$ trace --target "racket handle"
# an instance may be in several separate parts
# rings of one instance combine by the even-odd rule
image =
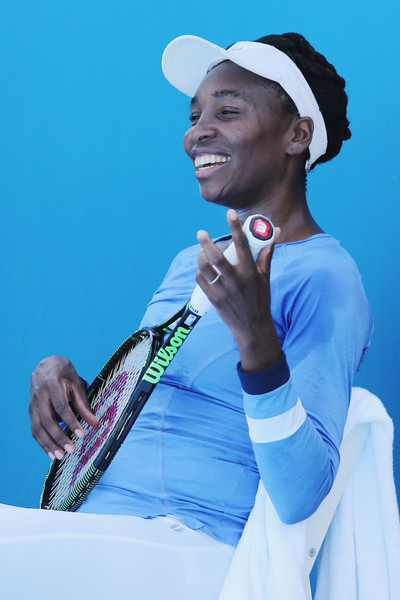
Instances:
[[[274,226],[270,220],[262,215],[256,214],[248,217],[243,226],[243,230],[247,238],[252,255],[255,256],[263,247],[273,243],[275,235]],[[201,289],[197,284],[190,299],[189,304],[190,311],[202,317],[213,305]],[[232,264],[236,264],[237,260],[236,250],[234,242],[231,242],[224,252],[225,258]]]

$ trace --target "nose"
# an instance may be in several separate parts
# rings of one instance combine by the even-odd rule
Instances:
[[[215,132],[211,131],[199,132],[198,130],[194,131],[192,130],[190,134],[191,139],[195,142],[201,143],[209,140],[215,137]]]
[[[205,116],[201,115],[197,122],[187,131],[189,137],[193,143],[201,143],[209,140],[215,138],[217,132],[216,129],[209,120],[206,120]]]

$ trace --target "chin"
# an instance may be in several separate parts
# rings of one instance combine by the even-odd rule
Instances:
[[[236,210],[242,210],[246,208],[248,203],[244,198],[230,194],[221,192],[217,193],[210,190],[205,191],[200,188],[200,193],[203,199],[207,202],[218,206],[222,206],[228,208],[232,208]]]
[[[232,207],[234,208],[234,205],[231,205],[233,198],[228,194],[222,190],[211,189],[204,185],[199,184],[199,190],[202,197],[206,202],[214,204],[221,206]]]

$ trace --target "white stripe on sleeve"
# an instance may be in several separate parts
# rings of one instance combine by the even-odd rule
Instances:
[[[298,399],[296,405],[287,411],[277,416],[267,418],[257,419],[246,416],[249,428],[250,437],[253,442],[258,443],[265,443],[277,441],[288,437],[295,433],[301,426],[304,422],[306,418],[306,413],[301,403],[300,399]]]

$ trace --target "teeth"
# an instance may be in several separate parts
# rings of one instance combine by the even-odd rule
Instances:
[[[212,154],[207,155],[196,156],[194,163],[196,168],[207,168],[216,164],[229,162],[230,157]],[[207,167],[204,166],[207,165]]]

